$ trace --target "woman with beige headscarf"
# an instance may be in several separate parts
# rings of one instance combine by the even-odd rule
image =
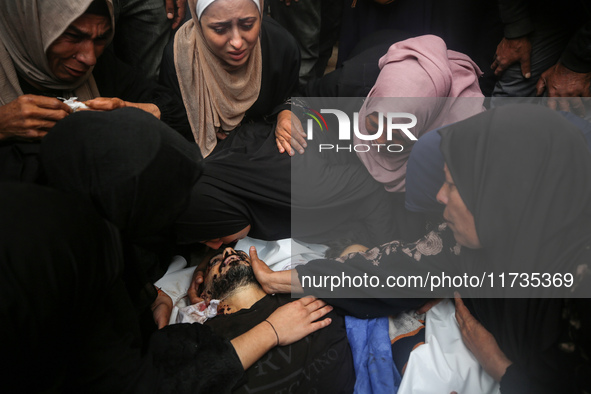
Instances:
[[[299,126],[292,138],[290,105],[285,103],[291,96],[297,86],[299,67],[299,54],[295,40],[283,28],[270,18],[263,17],[263,0],[189,0],[189,8],[193,18],[182,26],[166,50],[161,69],[161,82],[177,91],[183,99],[192,128],[194,139],[199,145],[204,156],[209,155],[220,141],[245,121],[260,120],[272,122],[277,118],[275,133],[277,146],[280,152],[294,153],[293,149],[300,151],[305,147],[304,133]]]
[[[18,180],[18,172],[7,176],[5,170],[9,160],[7,151],[21,150],[19,157],[27,155],[36,144],[20,144],[14,140],[39,140],[59,121],[71,113],[72,108],[57,98],[76,97],[93,110],[110,110],[130,106],[139,108],[151,113],[176,129],[188,126],[182,106],[172,93],[156,84],[142,79],[105,49],[112,39],[114,30],[112,0],[84,0],[72,2],[57,0],[3,0],[0,4],[0,159],[0,179]]]

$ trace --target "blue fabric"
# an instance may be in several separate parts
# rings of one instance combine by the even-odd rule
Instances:
[[[438,203],[436,199],[437,193],[443,184],[445,179],[445,175],[443,170],[444,162],[443,156],[439,148],[441,138],[438,132],[442,127],[424,134],[416,143],[413,147],[407,165],[406,182],[405,205],[406,209],[413,212],[432,213],[443,213],[444,206]],[[568,112],[558,111],[562,116],[580,129],[586,139],[588,147],[591,151],[591,123],[588,121]]]
[[[347,333],[353,355],[356,378],[354,393],[367,394],[397,393],[401,381],[401,377],[393,362],[390,340],[388,330],[388,318],[384,317],[372,319],[358,319],[347,315],[345,319]]]
[[[436,195],[445,180],[445,175],[443,170],[444,162],[443,156],[439,148],[441,138],[438,132],[439,128],[424,134],[414,145],[407,164],[406,182],[405,205],[406,209],[413,212],[434,213],[443,213],[444,206],[436,201]]]

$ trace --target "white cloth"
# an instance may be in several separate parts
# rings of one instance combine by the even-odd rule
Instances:
[[[426,319],[425,343],[412,351],[399,389],[398,394],[436,394],[453,392],[475,394],[484,393],[499,393],[499,385],[480,366],[476,359],[463,343],[458,325],[455,319],[455,308],[451,300],[444,300],[427,312]]]
[[[176,323],[198,323],[202,324],[209,319],[213,318],[217,315],[217,311],[220,300],[211,300],[208,306],[204,300],[196,304],[187,306],[186,307],[178,308],[178,313],[175,320]]]
[[[215,1],[216,0],[201,0],[197,3],[196,8],[196,14],[198,19],[200,20],[201,16],[205,9]],[[253,0],[259,11],[260,13],[261,9],[261,8],[260,4],[258,0]]]

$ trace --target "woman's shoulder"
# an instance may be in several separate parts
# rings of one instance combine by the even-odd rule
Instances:
[[[264,51],[267,44],[272,51],[293,51],[297,52],[299,51],[297,42],[293,36],[282,26],[275,20],[269,16],[265,15],[262,20],[261,35],[261,43]]]

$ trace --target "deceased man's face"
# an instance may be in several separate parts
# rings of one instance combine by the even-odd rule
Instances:
[[[250,284],[257,283],[254,273],[250,264],[249,256],[244,251],[237,251],[232,248],[228,247],[222,253],[215,256],[210,260],[205,276],[203,289],[201,297],[208,301],[212,299],[223,299],[229,296],[239,288]]]

